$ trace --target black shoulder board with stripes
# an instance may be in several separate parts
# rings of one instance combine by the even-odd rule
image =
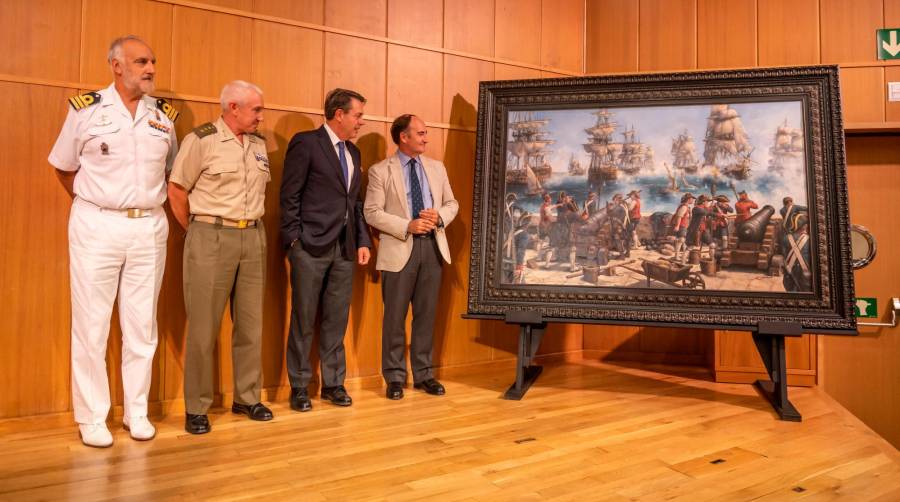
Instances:
[[[90,92],[85,94],[70,97],[68,100],[73,109],[77,111],[98,103],[101,101],[101,95],[97,92]]]
[[[176,122],[179,113],[172,105],[162,98],[157,98],[157,105],[158,109],[162,111],[172,122]]]
[[[199,139],[217,132],[216,126],[212,122],[207,122],[193,129],[193,131]]]

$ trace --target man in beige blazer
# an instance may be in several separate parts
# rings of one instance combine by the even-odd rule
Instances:
[[[433,376],[432,352],[433,334],[443,261],[452,261],[444,229],[458,213],[458,204],[452,192],[444,165],[423,155],[428,141],[426,125],[419,117],[407,114],[396,118],[391,127],[391,137],[399,148],[395,154],[368,169],[369,182],[363,211],[367,223],[380,231],[380,244],[377,254],[376,268],[383,272],[383,291],[384,309],[382,339],[382,372],[387,385],[386,397],[401,400],[407,376],[405,354],[405,319],[411,302],[413,314],[410,353],[414,387],[433,395],[444,395],[445,389]]]

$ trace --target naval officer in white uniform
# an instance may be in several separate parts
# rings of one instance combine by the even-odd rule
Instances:
[[[166,201],[166,174],[171,168],[178,146],[173,124],[178,114],[170,104],[147,95],[154,90],[155,57],[150,46],[135,36],[114,39],[107,56],[115,80],[108,88],[70,98],[68,115],[48,159],[68,191],[74,195],[68,226],[72,321],[71,344],[72,389],[74,414],[84,445],[107,448],[114,440],[105,423],[111,405],[105,359],[112,305],[118,295],[122,335],[122,378],[124,394],[124,426],[135,440],[153,439],[156,430],[146,417],[153,358],[157,344],[157,301],[165,266],[168,223],[162,204]]]

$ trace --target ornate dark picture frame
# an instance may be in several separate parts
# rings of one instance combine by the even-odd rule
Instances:
[[[856,324],[852,303],[854,295],[851,259],[844,142],[837,66],[796,67],[485,82],[480,84],[473,218],[467,316],[483,318],[502,318],[510,312],[534,311],[547,320],[644,325],[669,325],[754,330],[760,322],[786,322],[800,324],[805,332],[856,334]],[[800,109],[802,144],[800,158],[806,181],[804,233],[808,234],[808,282],[804,289],[785,291],[722,289],[701,289],[695,280],[655,274],[644,265],[647,282],[626,286],[597,283],[533,283],[512,279],[509,244],[522,212],[509,213],[515,198],[507,185],[519,182],[508,174],[515,121],[540,120],[542,115],[585,109],[598,116],[608,110],[624,110],[651,107],[703,106],[711,108],[775,102],[797,103]],[[699,248],[715,262],[729,246],[718,239],[720,250]],[[711,198],[726,185],[713,181],[693,194],[712,191]],[[613,206],[611,189],[601,198],[608,213]],[[785,270],[782,261],[771,262],[770,276]],[[782,208],[780,218],[775,207],[775,222],[788,221],[791,213]],[[709,132],[696,143],[712,142]],[[537,223],[539,216],[532,210],[531,221]],[[617,196],[619,200],[630,187],[625,186]],[[572,270],[577,271],[585,264],[575,265],[573,257]],[[731,183],[729,194],[739,195]],[[528,223],[521,223],[520,229],[528,231]],[[595,259],[596,248],[590,248],[590,256]],[[668,242],[677,244],[677,238],[671,235]],[[581,211],[581,200],[572,205]]]

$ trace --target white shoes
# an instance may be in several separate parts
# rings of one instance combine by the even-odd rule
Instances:
[[[113,438],[105,423],[98,423],[96,424],[79,424],[79,431],[82,442],[87,446],[98,448],[106,448],[112,446],[113,442]]]
[[[140,441],[146,441],[154,438],[156,433],[154,426],[149,421],[146,416],[141,416],[139,417],[123,418],[123,422],[124,428],[130,432],[132,439]]]

